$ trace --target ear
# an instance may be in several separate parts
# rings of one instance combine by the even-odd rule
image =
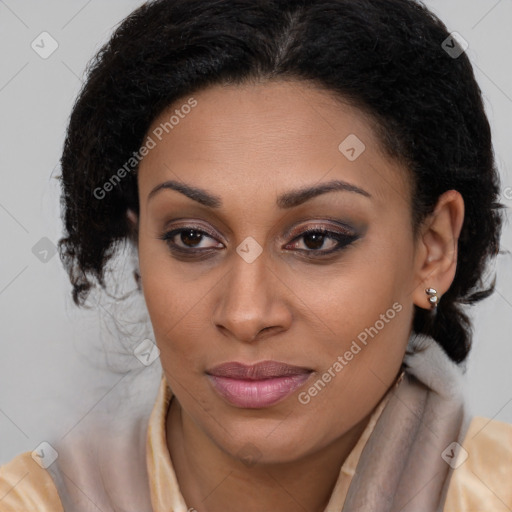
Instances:
[[[138,235],[138,231],[139,221],[137,213],[135,212],[131,209],[127,209],[126,215],[129,223],[130,229],[130,233],[129,235],[132,241],[137,245]]]
[[[138,233],[139,219],[137,213],[131,209],[127,209],[126,216],[128,220],[129,228],[129,237],[132,242],[137,249],[137,254],[138,252]],[[142,292],[142,281],[140,273],[138,258],[138,254],[133,256],[135,257],[134,264],[135,268],[133,274],[138,290]]]
[[[451,285],[455,276],[458,253],[458,241],[464,218],[464,201],[460,193],[454,190],[449,190],[441,195],[433,213],[426,218],[421,227],[416,244],[415,265],[416,286],[412,294],[414,304],[421,308],[428,309],[432,307],[425,289],[432,288],[437,291],[438,302]]]

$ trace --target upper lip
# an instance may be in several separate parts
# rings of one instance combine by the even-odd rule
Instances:
[[[304,367],[300,367],[276,361],[267,360],[252,365],[248,365],[238,362],[227,362],[214,367],[205,373],[213,376],[247,380],[259,380],[310,373],[312,370]]]

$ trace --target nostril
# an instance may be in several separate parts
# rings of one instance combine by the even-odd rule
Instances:
[[[259,331],[255,338],[258,339],[265,337],[268,335],[273,334],[275,331],[281,329],[277,326],[270,326],[264,328]]]

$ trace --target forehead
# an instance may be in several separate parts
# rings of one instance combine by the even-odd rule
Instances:
[[[220,85],[208,88],[177,101],[166,109],[154,120],[146,135],[155,144],[139,165],[139,191],[142,203],[155,185],[170,179],[192,184],[220,194],[235,192],[243,202],[262,193],[275,196],[290,189],[334,179],[341,179],[366,190],[381,204],[397,201],[409,203],[409,189],[406,170],[387,157],[367,117],[355,108],[336,100],[332,94],[318,89],[304,82],[289,82],[278,81],[224,86]]]

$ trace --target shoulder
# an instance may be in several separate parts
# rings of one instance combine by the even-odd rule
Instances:
[[[35,512],[63,512],[63,508],[56,488],[49,472],[38,464],[32,457],[32,451],[19,454],[6,464],[0,467],[0,511],[5,512],[25,512],[29,510]]]
[[[507,423],[482,417],[475,417],[471,421],[455,463],[443,512],[480,511],[494,510],[492,512],[512,511],[512,425]]]

